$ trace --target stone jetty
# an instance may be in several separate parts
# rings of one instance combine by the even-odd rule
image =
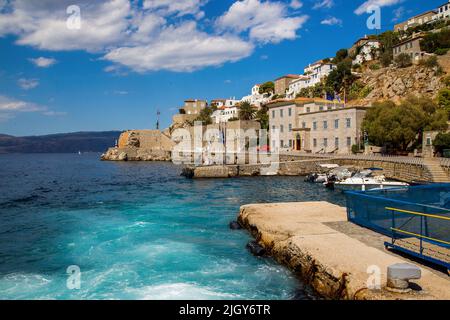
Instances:
[[[419,264],[385,249],[384,243],[388,238],[347,221],[346,209],[326,202],[307,202],[303,203],[255,204],[242,206],[238,219],[240,224],[247,229],[272,257],[292,270],[306,283],[312,286],[318,294],[328,299],[373,300],[417,299],[419,300],[450,299],[450,277],[445,273],[419,265],[422,275],[421,279],[412,281],[412,291],[404,294],[391,292],[386,289],[388,266],[400,263],[408,263]],[[380,270],[380,288],[377,287],[376,274]]]

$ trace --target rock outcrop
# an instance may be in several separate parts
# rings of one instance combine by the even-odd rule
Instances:
[[[365,104],[370,104],[379,100],[389,100],[397,102],[410,95],[431,97],[429,98],[435,98],[440,89],[445,86],[441,81],[441,77],[437,72],[437,68],[429,68],[419,65],[415,65],[404,69],[391,67],[378,70],[365,72],[360,80],[363,84],[371,90],[367,97],[363,100]]]
[[[165,131],[163,132],[155,130],[136,130],[132,131],[127,131],[122,133],[119,139],[118,146],[108,149],[106,153],[101,156],[101,159],[107,161],[171,161],[171,153],[174,143]]]

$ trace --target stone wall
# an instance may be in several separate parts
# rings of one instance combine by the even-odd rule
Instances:
[[[383,170],[378,173],[383,174],[388,178],[408,182],[432,182],[432,177],[425,166],[412,164],[384,161],[351,160],[349,159],[309,159],[307,160],[298,160],[279,162],[276,174],[282,176],[304,176],[320,170],[318,164],[334,163],[343,166],[349,166],[362,169],[367,168],[382,168]],[[211,166],[192,168],[194,178],[204,178],[248,176],[257,176],[261,175],[261,169],[269,166],[258,164],[253,165],[249,164],[241,164],[243,165]]]

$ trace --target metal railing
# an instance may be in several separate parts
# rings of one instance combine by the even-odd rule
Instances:
[[[390,207],[386,207],[385,210],[390,212],[392,224],[390,229],[392,233],[391,242],[384,243],[386,247],[401,251],[424,260],[443,266],[450,271],[450,215],[449,211],[432,210],[435,213],[426,213]]]
[[[445,170],[450,170],[450,158],[439,158],[439,160],[441,167]]]

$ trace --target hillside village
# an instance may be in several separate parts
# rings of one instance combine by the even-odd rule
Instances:
[[[450,112],[450,79],[447,75],[450,71],[450,2],[408,19],[396,25],[393,29],[377,35],[364,35],[349,48],[339,49],[334,57],[326,57],[305,66],[301,73],[288,74],[254,85],[247,96],[237,99],[214,99],[209,102],[202,99],[188,99],[174,116],[171,126],[157,139],[166,141],[165,146],[158,148],[168,151],[177,141],[168,142],[176,128],[192,129],[195,122],[200,121],[209,128],[215,128],[224,133],[229,127],[250,128],[257,130],[266,129],[270,134],[276,131],[278,139],[270,138],[265,150],[286,152],[292,151],[316,154],[341,154],[374,152],[432,157],[450,148],[450,138],[448,120]],[[136,146],[136,142],[121,138],[118,148]],[[111,150],[104,158],[120,158],[117,150]],[[403,113],[410,114],[413,120],[403,117]],[[146,147],[154,149],[154,144],[150,141]],[[142,133],[132,132],[134,139]]]

